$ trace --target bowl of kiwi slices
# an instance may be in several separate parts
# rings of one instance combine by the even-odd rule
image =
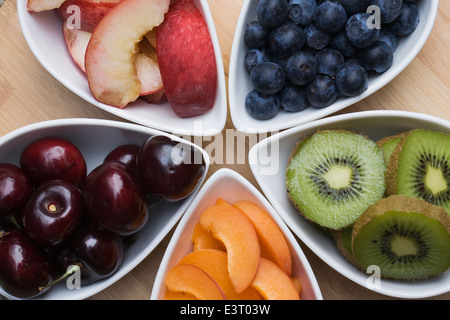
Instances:
[[[403,298],[424,298],[450,292],[450,121],[415,112],[381,110],[359,112],[329,117],[283,131],[256,144],[249,152],[249,162],[255,178],[270,202],[293,232],[322,260],[347,278],[371,290],[389,296]]]

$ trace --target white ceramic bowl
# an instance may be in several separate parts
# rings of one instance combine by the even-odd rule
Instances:
[[[362,95],[352,98],[340,98],[330,106],[322,109],[317,109],[311,107],[296,113],[281,111],[273,118],[268,120],[257,120],[249,116],[245,109],[245,97],[253,88],[247,71],[244,66],[244,58],[247,50],[244,40],[244,32],[246,24],[256,19],[256,6],[260,0],[245,0],[241,12],[237,25],[232,49],[229,76],[229,100],[232,122],[239,131],[250,133],[255,133],[280,130],[293,127],[302,124],[327,116],[347,107],[367,97],[384,86],[404,70],[420,51],[428,38],[434,24],[438,9],[439,0],[422,0],[418,2],[421,18],[420,22],[416,30],[410,35],[405,37],[399,41],[399,45],[394,55],[393,66],[383,74],[369,77],[368,89]]]
[[[151,300],[159,300],[163,299],[166,291],[165,280],[168,271],[177,264],[183,256],[192,251],[192,245],[191,238],[194,226],[199,220],[202,212],[209,207],[215,204],[215,201],[220,197],[227,201],[232,203],[241,200],[249,200],[261,206],[270,214],[282,231],[288,242],[292,254],[293,262],[293,274],[301,281],[303,292],[301,298],[304,300],[322,300],[323,298],[313,272],[305,256],[294,237],[290,231],[274,209],[252,184],[236,172],[229,169],[220,169],[211,176],[205,183],[187,210],[177,227],[166,250],[157,274],[155,280],[151,295]]]
[[[91,94],[86,76],[76,65],[68,52],[62,33],[62,22],[55,12],[51,11],[30,14],[32,13],[27,12],[26,5],[27,1],[17,1],[18,16],[24,37],[33,53],[46,70],[65,86],[86,101],[97,107],[127,120],[153,128],[171,133],[200,136],[211,136],[221,132],[225,125],[227,116],[227,97],[222,58],[216,31],[207,0],[194,0],[202,12],[208,25],[215,52],[218,78],[217,87],[217,92],[213,108],[203,115],[184,119],[177,116],[172,110],[168,102],[161,104],[150,104],[140,99],[122,109],[100,103]]]
[[[88,119],[61,119],[41,122],[24,127],[7,134],[0,138],[0,162],[6,162],[19,165],[20,154],[27,144],[42,137],[55,136],[68,139],[78,146],[86,160],[88,173],[101,163],[108,152],[119,145],[131,143],[140,145],[149,137],[153,135],[165,135],[177,141],[182,141],[191,144],[187,141],[157,130],[134,124],[129,124],[116,121]],[[151,207],[148,222],[136,235],[136,242],[126,249],[122,263],[118,271],[110,277],[90,285],[75,289],[69,290],[64,281],[54,286],[43,295],[35,299],[46,299],[71,300],[84,299],[101,291],[111,285],[129,272],[151,253],[156,246],[160,243],[178,221],[199,189],[200,185],[189,197],[181,201],[172,203],[159,202]],[[203,150],[193,145],[201,151],[206,165],[206,169],[202,179],[206,176],[210,162],[208,154]],[[0,294],[11,298],[15,298],[8,295],[0,286]]]
[[[297,142],[304,137],[313,134],[319,129],[347,129],[362,133],[375,140],[404,131],[416,128],[425,128],[450,133],[450,121],[422,114],[400,111],[367,111],[331,117],[315,121],[305,125],[290,129],[266,139],[255,145],[249,152],[249,162],[253,173],[258,183],[270,202],[293,232],[318,256],[338,272],[362,286],[367,287],[367,282],[370,274],[366,274],[356,268],[343,257],[333,240],[320,231],[300,215],[290,203],[286,193],[285,174],[289,157]],[[422,298],[437,295],[450,291],[450,271],[437,276],[412,282],[396,280],[381,280],[379,287],[368,286],[371,290],[385,295],[406,298]]]

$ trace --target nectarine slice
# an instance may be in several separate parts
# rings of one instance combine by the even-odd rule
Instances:
[[[202,249],[204,250],[195,251],[188,254],[181,259],[179,263],[182,264],[188,264],[196,266],[204,271],[215,280],[215,281],[224,293],[227,299],[232,300],[261,300],[262,298],[258,291],[251,287],[250,286],[242,292],[238,294],[236,292],[228,274],[227,263],[227,253],[223,251],[212,249]]]
[[[56,10],[60,17],[61,16],[64,21],[68,21],[72,16],[80,20],[78,28],[81,30],[92,33],[94,31],[98,24],[121,0],[67,0]],[[78,8],[79,12],[79,16],[74,16],[73,6],[77,6],[74,8]]]
[[[166,15],[164,21],[158,28],[156,34],[156,46],[162,78],[167,97],[174,112],[179,116],[184,118],[202,115],[212,108],[216,97],[217,77],[217,69],[213,45],[206,22],[200,11],[193,0],[179,0],[171,6],[169,11]]]
[[[66,0],[28,0],[27,6],[27,10],[30,12],[38,12],[55,9],[60,7]]]
[[[232,206],[214,205],[205,210],[201,215],[200,219],[200,223],[203,228],[211,232],[214,237],[219,240],[225,245],[228,256],[228,270],[230,278],[237,293],[244,291],[251,283],[258,269],[260,257],[260,247],[256,232],[250,220],[238,209]]]
[[[267,300],[299,300],[300,298],[299,294],[291,278],[273,262],[265,258],[261,258],[260,265],[257,273],[251,285],[253,287],[260,292],[261,295]]]
[[[166,277],[166,285],[169,291],[174,292],[183,292],[191,294],[200,300],[222,300],[225,298],[223,293],[217,284],[206,272],[195,266],[187,264],[178,264],[169,271]]]
[[[163,89],[163,85],[161,75],[158,64],[156,51],[146,38],[143,38],[139,44],[139,52],[136,57],[135,61],[135,65],[138,77],[141,83],[141,90],[140,95],[148,95],[159,91]]]
[[[93,33],[86,52],[85,62],[86,72],[90,89],[94,97],[102,103],[122,108],[139,97],[141,92],[141,84],[138,78],[134,62],[137,52],[137,45],[147,33],[164,20],[164,14],[168,11],[170,0],[123,0],[106,15],[99,23]]]
[[[289,247],[281,230],[272,218],[266,211],[256,204],[250,201],[244,200],[234,203],[233,205],[241,210],[251,221],[256,231],[259,241],[261,249],[261,256],[267,258],[275,263],[289,276],[291,276],[292,268],[292,259]]]
[[[225,250],[224,244],[220,242],[220,241],[213,237],[211,233],[206,230],[199,223],[195,225],[192,236],[193,248],[194,251],[205,249],[212,249]]]
[[[72,58],[79,68],[85,73],[85,56],[88,45],[92,35],[91,33],[78,29],[70,29],[64,21],[63,24],[63,35],[69,52]]]

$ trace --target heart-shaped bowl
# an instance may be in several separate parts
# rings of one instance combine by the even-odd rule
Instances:
[[[160,104],[150,104],[140,99],[121,109],[98,102],[91,93],[86,76],[74,62],[69,53],[62,32],[62,21],[54,11],[31,13],[27,11],[27,1],[17,1],[18,16],[23,34],[32,52],[45,69],[59,81],[70,90],[94,106],[127,120],[146,126],[171,133],[200,136],[211,136],[221,132],[225,125],[227,116],[227,97],[222,57],[213,19],[208,4],[206,0],[195,0],[207,23],[214,48],[218,75],[215,101],[211,110],[200,116],[189,118],[180,118],[172,110],[168,102]]]
[[[205,164],[205,171],[201,179],[205,179],[209,166],[210,160],[208,154],[202,149],[190,142],[157,130],[134,124],[117,121],[75,118],[46,121],[29,125],[8,133],[0,138],[0,162],[6,162],[19,165],[20,154],[26,145],[40,138],[54,136],[67,139],[76,145],[80,150],[86,161],[88,173],[104,161],[105,156],[116,147],[123,144],[135,144],[140,145],[151,136],[158,135],[165,135],[176,141],[184,142],[200,150]],[[147,223],[135,236],[135,241],[124,252],[123,262],[117,272],[108,278],[86,286],[82,286],[78,289],[68,289],[65,281],[58,283],[36,299],[78,300],[87,298],[107,288],[128,273],[150,254],[169,232],[181,217],[199,189],[200,184],[189,197],[177,202],[158,202],[149,206],[149,217]],[[0,294],[12,299],[15,299],[7,293],[0,286]]]
[[[369,76],[368,88],[362,95],[352,98],[339,98],[331,105],[322,109],[309,107],[302,111],[295,113],[281,111],[273,118],[266,120],[258,120],[251,117],[245,110],[245,97],[253,89],[249,75],[244,66],[244,59],[247,49],[244,40],[244,31],[247,24],[256,19],[256,6],[260,0],[245,0],[243,4],[236,28],[232,49],[229,76],[229,96],[230,112],[233,123],[238,130],[249,133],[255,133],[280,130],[303,124],[327,116],[345,108],[369,96],[387,84],[406,68],[419,52],[427,40],[432,29],[437,15],[439,0],[422,0],[417,2],[420,13],[420,22],[415,31],[411,34],[400,39],[398,47],[394,54],[393,66],[383,74]]]
[[[289,201],[286,190],[286,170],[289,158],[297,142],[319,130],[334,129],[346,129],[364,134],[375,141],[381,138],[416,128],[421,128],[450,133],[450,121],[419,113],[400,111],[365,111],[326,118],[293,128],[272,136],[256,144],[249,152],[249,162],[253,173],[262,190],[272,205],[292,231],[304,243],[319,257],[338,272],[362,286],[379,293],[390,296],[404,298],[422,298],[437,295],[450,291],[450,273],[446,272],[436,276],[414,281],[389,280],[385,279],[380,280],[379,285],[372,285],[370,274],[366,274],[355,267],[340,253],[334,241],[328,235],[301,216]]]
[[[268,212],[281,230],[287,241],[291,252],[293,264],[292,267],[292,274],[299,279],[302,285],[302,293],[301,298],[304,300],[323,300],[322,295],[314,274],[307,260],[298,243],[285,223],[283,222],[278,214],[265,198],[254,186],[238,173],[232,170],[223,167],[213,174],[205,183],[187,210],[177,227],[169,243],[159,268],[154,284],[151,295],[151,300],[163,300],[167,289],[165,283],[165,279],[168,271],[177,264],[183,256],[192,251],[192,245],[191,238],[194,227],[199,221],[203,211],[214,204],[218,198],[222,198],[228,202],[233,203],[242,200],[246,200],[251,201],[260,206]]]

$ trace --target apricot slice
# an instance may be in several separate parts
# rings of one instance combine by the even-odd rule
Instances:
[[[193,251],[205,249],[212,249],[225,250],[225,248],[223,244],[218,240],[213,237],[211,233],[204,229],[200,224],[201,223],[197,223],[194,228],[192,236],[193,247]]]
[[[214,237],[219,240],[225,245],[228,256],[228,270],[230,278],[237,293],[244,291],[251,283],[255,276],[258,269],[260,257],[260,246],[256,232],[251,222],[242,211],[232,206],[214,205],[205,210],[200,217],[200,223],[203,228],[211,232]]]
[[[292,275],[291,279],[296,289],[299,294],[299,295],[301,298],[302,290],[303,289],[302,286],[301,282],[297,277],[293,276]]]
[[[200,300],[222,300],[225,298],[223,293],[215,281],[205,272],[196,266],[185,264],[178,264],[169,271],[166,278],[166,285],[169,291],[174,292],[183,292],[189,294],[191,294]]]
[[[205,271],[218,285],[229,300],[262,300],[262,297],[257,290],[251,287],[247,287],[243,292],[238,294],[236,292],[228,274],[227,263],[227,253],[223,251],[212,249],[202,249],[204,250],[195,251],[188,254],[181,259],[179,263],[182,264],[191,264]]]
[[[267,300],[299,300],[300,298],[299,293],[291,278],[273,262],[265,258],[261,257],[260,265],[257,273],[251,285],[254,288],[259,291],[262,296]]]
[[[258,237],[261,250],[261,256],[266,258],[277,264],[288,276],[291,276],[292,270],[292,259],[289,247],[281,230],[272,218],[263,208],[252,202],[245,200],[234,203],[233,205],[241,210],[251,221],[256,231]]]
[[[231,204],[222,198],[218,198],[216,201],[216,205],[220,205],[231,206]]]
[[[195,296],[189,293],[183,292],[173,292],[169,291],[165,293],[164,300],[198,300]]]

